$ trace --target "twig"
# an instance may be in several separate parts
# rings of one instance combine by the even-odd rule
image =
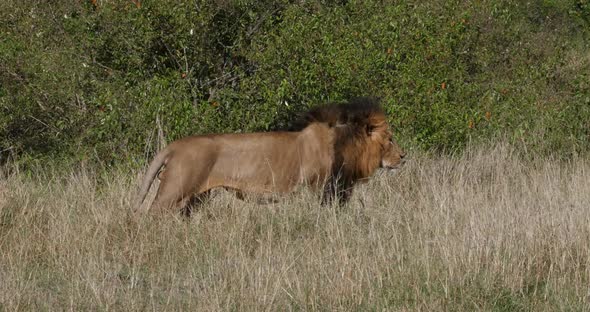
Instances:
[[[42,121],[31,115],[29,115],[30,118],[34,120],[43,125],[49,129],[52,130],[57,134],[61,133],[60,132],[57,128],[53,127],[46,123]]]
[[[13,150],[15,148],[12,146],[9,147],[0,151],[0,153],[2,153]]]

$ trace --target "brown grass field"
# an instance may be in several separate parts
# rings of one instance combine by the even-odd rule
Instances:
[[[320,206],[315,195],[303,191],[268,205],[241,201],[228,192],[220,192],[188,220],[175,215],[142,218],[137,223],[130,219],[131,204],[137,188],[139,173],[129,170],[97,172],[78,169],[65,173],[48,169],[35,174],[6,170],[0,178],[0,311],[25,310],[98,310],[281,311],[286,310],[371,311],[521,311],[588,310],[590,305],[590,161],[585,158],[557,162],[549,159],[524,160],[508,145],[500,144],[490,149],[473,148],[458,157],[412,156],[407,165],[394,174],[381,174],[357,189],[350,205],[341,208]]]

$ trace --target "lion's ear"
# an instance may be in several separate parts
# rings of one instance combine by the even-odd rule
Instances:
[[[375,136],[381,136],[383,133],[383,131],[386,131],[386,124],[382,123],[367,123],[365,127],[367,135],[370,137]]]

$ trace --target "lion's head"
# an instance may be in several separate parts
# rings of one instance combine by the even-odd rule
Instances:
[[[406,154],[392,137],[387,144],[383,148],[381,160],[381,168],[390,169],[398,169],[405,162],[404,158]]]

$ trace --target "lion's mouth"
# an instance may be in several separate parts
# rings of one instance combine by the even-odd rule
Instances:
[[[395,170],[399,169],[404,165],[405,161],[406,160],[401,160],[399,163],[395,164],[382,164],[381,167],[382,169],[387,170]]]

